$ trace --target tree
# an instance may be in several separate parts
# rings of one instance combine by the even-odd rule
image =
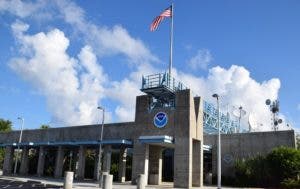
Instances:
[[[275,149],[270,153],[266,156],[267,163],[269,164],[269,172],[272,173],[272,182],[278,185],[285,180],[290,179],[298,180],[297,179],[299,178],[297,178],[300,172],[300,151],[292,148],[282,147],[280,147]]]
[[[297,133],[296,136],[297,149],[300,149],[300,133]]]
[[[50,126],[45,124],[42,124],[40,127],[40,129],[46,129],[50,128]]]
[[[8,120],[0,119],[0,132],[8,132],[12,130],[12,122]],[[0,169],[2,169],[2,167],[4,159],[4,149],[0,149]]]
[[[12,130],[12,122],[9,120],[5,120],[0,118],[0,132],[8,132]]]

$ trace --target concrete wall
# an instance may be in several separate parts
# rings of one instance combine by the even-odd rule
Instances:
[[[246,159],[258,155],[264,155],[270,152],[273,148],[281,146],[296,148],[295,133],[292,129],[287,131],[279,131],[263,132],[241,133],[226,135],[221,135],[221,146],[222,150],[221,154],[222,162],[222,176],[234,176],[234,164],[235,160],[240,159]],[[212,170],[214,175],[216,175],[217,169],[217,135],[204,135],[204,145],[212,145]]]
[[[37,142],[60,141],[84,140],[98,140],[100,137],[100,125],[85,125],[83,126],[75,126],[56,128],[43,129],[25,130],[23,132],[22,142]],[[133,136],[136,131],[135,122],[123,122],[125,123],[105,124],[104,126],[103,139],[129,139]],[[17,142],[19,137],[20,131],[13,131],[6,133],[0,133],[0,143],[10,143]],[[126,132],[119,132],[123,130],[126,130]]]

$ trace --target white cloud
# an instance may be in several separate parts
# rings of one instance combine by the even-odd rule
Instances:
[[[120,121],[132,121],[134,120],[135,112],[135,104],[136,96],[142,94],[141,90],[140,92],[142,74],[147,75],[159,72],[150,65],[148,64],[142,64],[138,66],[137,71],[131,73],[129,77],[124,79],[121,81],[114,81],[111,88],[107,90],[107,96],[112,99],[118,102],[119,102],[119,104],[116,109],[115,113]]]
[[[0,2],[0,11],[2,12],[6,11],[11,13],[12,14],[16,15],[22,18],[26,17],[33,14],[39,7],[40,9],[40,5],[41,4],[28,2],[24,3],[23,1],[19,0],[3,0],[1,1]]]
[[[198,50],[195,56],[191,58],[188,62],[188,65],[194,70],[201,69],[205,70],[207,69],[209,64],[211,63],[212,59],[213,59],[211,54],[209,50],[205,49],[200,49],[202,50]]]
[[[38,21],[47,19],[48,20],[52,18],[51,13],[47,10],[51,8],[50,3],[49,1],[43,0],[34,1],[34,2],[18,0],[1,0],[0,3],[0,15],[1,13],[5,13],[7,12],[20,18],[32,18]]]
[[[141,76],[162,71],[154,68],[152,64],[159,61],[141,40],[132,37],[126,29],[119,25],[111,27],[94,25],[85,18],[85,12],[72,1],[56,1],[60,16],[80,34],[88,45],[82,48],[78,56],[74,57],[67,54],[70,41],[61,30],[54,29],[46,33],[42,32],[32,35],[25,34],[29,26],[19,21],[12,25],[17,41],[21,46],[21,55],[11,60],[10,66],[21,76],[35,86],[47,99],[49,109],[55,120],[72,125],[95,123],[99,122],[99,115],[95,108],[97,103],[105,98],[119,103],[114,111],[120,121],[130,121],[134,119],[135,105],[135,96],[140,94]],[[253,126],[257,130],[270,130],[270,112],[264,103],[267,98],[277,99],[280,86],[280,79],[272,79],[262,82],[258,82],[251,78],[249,71],[243,67],[234,65],[227,69],[218,66],[210,69],[207,77],[200,77],[174,70],[174,76],[192,89],[195,93],[212,102],[211,94],[220,93],[223,109],[233,105],[238,106],[242,105],[247,112],[252,114],[256,121]],[[96,59],[103,56],[112,56],[120,54],[133,63],[133,71],[125,78],[119,81],[110,81]],[[212,56],[208,50],[199,50],[195,56],[188,61],[190,66],[194,69],[206,69],[212,60]],[[4,9],[21,17],[29,16],[29,13],[19,13],[11,8]],[[242,119],[246,124],[247,116]],[[112,83],[109,87],[106,83]],[[111,117],[111,112],[107,117]],[[30,12],[39,10],[35,9]]]
[[[86,20],[84,10],[79,7],[74,3],[70,1],[56,1],[58,8],[66,23],[72,25],[75,30],[83,35],[86,42],[92,45],[97,50],[97,54],[101,56],[110,55],[121,54],[128,58],[130,63],[140,64],[144,62],[155,62],[159,61],[157,57],[153,55],[141,40],[133,38],[126,29],[119,25],[116,25],[111,28],[104,26],[98,26]]]
[[[83,47],[77,58],[69,56],[66,52],[69,45],[69,41],[61,30],[54,29],[46,33],[41,32],[33,35],[27,35],[24,33],[29,26],[18,22],[12,25],[12,29],[17,36],[17,41],[21,44],[23,48],[21,57],[11,59],[10,67],[26,80],[30,82],[42,94],[46,97],[48,106],[53,116],[54,122],[61,122],[72,125],[96,123],[97,117],[96,108],[99,101],[103,96],[103,89],[102,85],[106,81],[106,77],[98,63],[95,55],[91,47],[87,46]]]
[[[243,67],[234,65],[227,69],[225,69],[218,66],[210,69],[207,78],[199,78],[188,74],[175,72],[178,79],[185,83],[189,84],[189,87],[197,94],[201,96],[206,100],[212,102],[216,101],[210,96],[214,93],[218,93],[220,95],[220,99],[223,111],[229,110],[229,112],[233,112],[233,106],[237,107],[242,106],[248,113],[243,119],[244,125],[247,125],[249,113],[255,118],[255,123],[252,124],[255,130],[271,130],[271,116],[270,112],[265,104],[265,100],[269,98],[274,100],[278,98],[278,93],[280,86],[280,80],[275,78],[260,83],[251,78],[249,71]]]
[[[120,103],[116,108],[115,113],[120,120],[133,120],[134,114],[135,95],[141,94],[138,87],[142,73],[139,69],[146,67],[151,62],[159,61],[140,40],[133,38],[122,26],[116,25],[111,28],[104,26],[98,26],[86,20],[84,11],[74,3],[70,1],[57,1],[53,4],[57,8],[56,12],[63,18],[65,22],[71,25],[75,32],[83,36],[83,39],[91,46],[83,48],[77,59],[68,55],[65,51],[69,45],[69,41],[64,35],[62,31],[55,29],[46,34],[42,32],[32,36],[22,34],[27,30],[29,26],[19,21],[15,22],[12,26],[13,31],[21,48],[22,56],[11,61],[11,67],[37,88],[41,90],[48,100],[48,106],[55,119],[71,124],[88,123],[94,120],[86,121],[90,118],[93,117],[91,113],[91,104],[95,105],[97,100],[100,101],[99,94],[90,92],[88,88],[97,88],[97,82],[101,82],[108,78],[103,79],[98,77],[105,75],[101,67],[94,63],[96,58],[95,53],[100,57],[105,56],[112,56],[118,54],[122,55],[135,65],[132,69],[136,70],[126,78],[120,81],[112,81],[112,86],[105,89],[100,85],[98,90],[102,89],[101,99],[107,94],[107,98],[114,100]],[[40,81],[39,77],[43,77],[36,72],[49,70],[49,73],[63,72],[59,68],[55,68],[55,64],[52,58],[56,58],[57,65],[66,64],[70,65],[64,74],[69,76],[71,86],[65,88],[63,83],[56,91],[49,79]],[[60,98],[55,98],[60,89],[62,93],[71,93],[68,99]],[[9,12],[23,18],[30,15],[29,13],[23,16],[15,13],[17,10]],[[73,119],[70,117],[63,116],[65,111],[69,114],[74,114]],[[50,62],[54,65],[41,66],[43,62]],[[59,109],[55,108],[59,103],[64,100],[63,105]],[[53,56],[49,49],[53,49],[54,52],[57,51],[57,56]],[[58,39],[54,37],[53,33],[60,33]],[[30,65],[33,67],[30,71],[26,65]],[[95,52],[89,53],[90,49],[96,49]],[[45,10],[40,5],[40,11]],[[36,9],[30,13],[39,11]],[[121,93],[111,91],[123,91]],[[51,48],[56,45],[58,48]],[[52,38],[49,40],[43,40],[48,38]],[[31,62],[41,62],[34,64]],[[53,81],[57,78],[53,76]],[[126,116],[124,112],[129,112]],[[55,90],[55,92],[50,91]]]

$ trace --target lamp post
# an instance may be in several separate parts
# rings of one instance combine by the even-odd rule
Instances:
[[[17,166],[19,157],[20,144],[22,140],[22,136],[24,123],[24,118],[20,117],[16,118],[22,121],[21,126],[20,134],[19,136],[19,140],[17,146],[17,152],[15,162],[14,170],[14,174],[16,174],[17,170]]]
[[[100,188],[102,184],[102,182],[101,168],[102,161],[101,163],[102,155],[102,148],[103,132],[104,123],[105,115],[105,109],[103,107],[99,106],[98,105],[97,109],[102,110],[102,122],[101,127],[100,138],[99,151],[98,158],[97,173],[97,180],[101,181],[99,182]],[[100,177],[101,175],[101,179]]]
[[[214,94],[211,96],[217,99],[217,105],[218,117],[217,121],[218,129],[218,147],[217,151],[218,149],[217,164],[217,186],[218,184],[217,188],[220,189],[221,189],[221,145],[220,128],[220,111],[219,100],[219,96],[218,94]]]

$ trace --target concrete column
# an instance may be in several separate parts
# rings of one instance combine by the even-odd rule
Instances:
[[[103,175],[103,189],[112,189],[113,175],[107,174],[105,175]]]
[[[37,170],[37,176],[39,177],[43,176],[44,171],[45,155],[45,150],[43,146],[40,146],[39,149],[38,163]]]
[[[118,176],[118,181],[121,182],[125,182],[126,170],[126,163],[127,149],[126,147],[122,147],[120,148],[119,161]]]
[[[6,146],[5,149],[5,153],[3,167],[3,175],[10,175],[12,173],[12,169],[13,155],[13,147],[11,146]]]
[[[193,168],[192,177],[192,182],[193,186],[200,187],[201,187],[202,183],[203,183],[203,179],[202,177],[203,173],[201,172],[202,170],[202,165],[203,163],[201,159],[201,142],[198,140],[193,140],[193,144],[192,165],[192,170]]]
[[[141,174],[139,176],[138,174],[137,183],[137,189],[145,189],[146,178],[145,175]]]
[[[203,141],[205,140],[201,140],[200,143],[200,186],[198,186],[202,188],[203,187],[204,173],[204,156]]]
[[[110,173],[111,163],[111,145],[105,145],[104,147],[103,162],[103,170],[101,171],[106,172]]]
[[[76,172],[77,179],[81,180],[84,179],[85,167],[85,157],[86,147],[82,145],[81,145],[79,149],[78,156],[78,166]]]
[[[94,162],[95,160],[94,169],[94,179],[96,180],[100,180],[97,178],[97,174],[98,160],[99,154],[99,150],[98,146],[96,150],[95,148],[95,152],[96,156],[95,154],[95,158]]]
[[[73,182],[74,172],[68,171],[66,173],[65,171],[64,183],[64,187],[62,188],[67,189],[72,189],[73,187]]]
[[[212,176],[214,176],[212,177],[217,176],[217,147],[218,146],[214,145],[212,147]]]
[[[162,176],[162,147],[160,146],[151,146],[150,144],[149,149],[149,184],[152,185],[159,185],[161,184]]]
[[[192,186],[192,151],[190,143],[192,139],[186,138],[176,138],[175,142],[174,159],[174,188],[191,188]]]
[[[22,150],[21,162],[20,167],[20,175],[27,175],[28,173],[28,164],[29,166],[28,157],[29,149],[28,147],[24,147]]]
[[[199,124],[198,128],[196,120],[201,120],[201,114],[199,118],[199,113],[200,109],[198,109],[201,105],[199,99],[195,101],[193,96],[190,90],[183,90],[176,93],[175,102],[176,105],[174,119],[175,126],[174,127],[175,146],[174,155],[174,188],[192,188],[192,174],[193,170],[192,159],[193,150],[192,146],[193,138],[201,138],[202,133],[196,129],[203,126]]]
[[[59,146],[57,150],[55,164],[54,176],[55,178],[59,178],[62,177],[63,161],[64,156],[64,152],[62,146]]]
[[[148,173],[149,155],[149,145],[147,144],[142,144],[137,140],[134,141],[133,152],[132,173],[132,184],[136,184],[136,180],[140,174],[144,174],[146,179],[145,180],[145,185],[147,185],[148,181]]]

